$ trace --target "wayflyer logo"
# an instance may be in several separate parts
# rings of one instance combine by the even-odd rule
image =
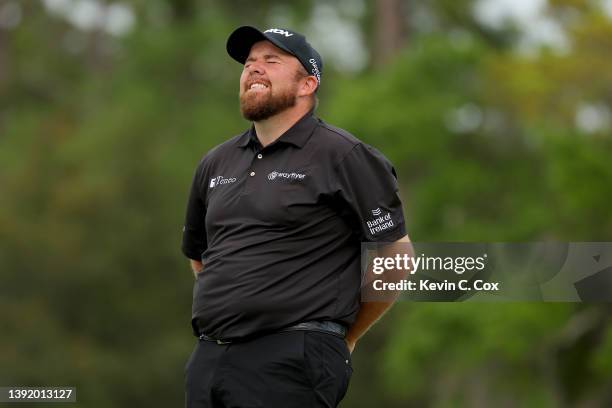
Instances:
[[[290,172],[284,172],[272,171],[272,172],[268,174],[267,178],[271,181],[279,179],[292,180],[302,180],[305,178],[305,174],[297,173],[293,172],[289,173]]]

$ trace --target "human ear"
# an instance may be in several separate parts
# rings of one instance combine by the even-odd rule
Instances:
[[[318,85],[318,82],[315,76],[306,76],[304,81],[298,92],[298,96],[308,96],[314,93]]]

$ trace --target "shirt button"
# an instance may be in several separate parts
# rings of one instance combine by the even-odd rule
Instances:
[[[260,159],[264,156],[260,153],[260,154],[257,155],[257,158]]]
[[[250,175],[251,177],[255,175],[255,172],[251,172]]]

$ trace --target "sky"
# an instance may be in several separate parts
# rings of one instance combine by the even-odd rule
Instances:
[[[481,22],[493,26],[497,26],[501,25],[506,21],[512,22],[520,29],[523,34],[519,44],[519,49],[525,52],[529,52],[534,49],[543,44],[548,45],[561,51],[567,50],[569,46],[562,27],[554,20],[545,16],[546,0],[479,0],[474,10],[477,17]]]
[[[119,36],[126,34],[131,30],[136,22],[134,14],[130,6],[120,1],[104,2],[96,0],[41,0],[49,13],[64,18],[79,29],[87,31],[88,30],[100,29],[105,31],[112,35]]]

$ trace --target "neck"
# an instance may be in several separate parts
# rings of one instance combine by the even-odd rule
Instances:
[[[262,146],[265,147],[273,142],[290,128],[309,111],[310,108],[296,105],[296,106],[285,110],[267,119],[255,122],[253,121],[257,136]]]

